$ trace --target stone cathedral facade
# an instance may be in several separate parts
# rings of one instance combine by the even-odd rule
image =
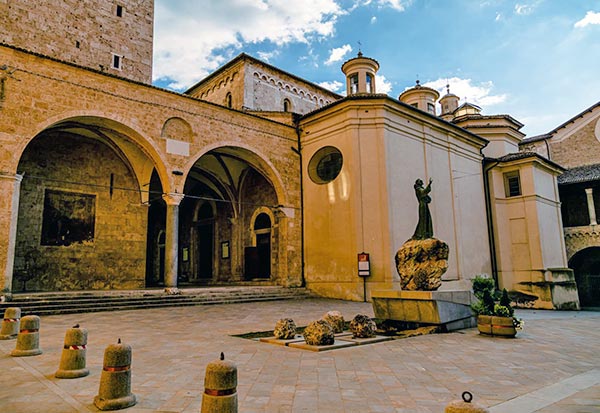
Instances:
[[[525,306],[541,308],[579,308],[573,272],[567,268],[557,181],[564,168],[534,152],[519,152],[522,124],[508,115],[483,115],[477,106],[461,102],[449,92],[439,100],[439,92],[417,84],[396,99],[376,92],[377,61],[360,54],[341,66],[348,90],[344,97],[243,53],[182,94],[151,86],[153,19],[153,2],[148,0],[40,2],[34,11],[27,1],[0,2],[0,227],[0,286],[4,292],[115,289],[256,283],[306,287],[323,296],[357,300],[368,299],[373,290],[400,288],[393,254],[412,234],[417,221],[417,204],[412,187],[416,179],[434,179],[431,209],[435,235],[450,245],[449,269],[441,289],[467,290],[474,275],[491,274]],[[370,275],[366,280],[366,298],[357,269],[357,254],[367,252],[370,258]]]

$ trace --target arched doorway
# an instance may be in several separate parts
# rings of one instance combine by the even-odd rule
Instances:
[[[589,247],[578,252],[572,257],[568,266],[574,270],[578,291],[580,303],[581,307],[600,307],[600,247]]]
[[[255,263],[256,267],[256,278],[269,278],[271,274],[271,220],[268,214],[263,212],[258,215],[254,223],[254,231],[256,242],[256,250],[257,262]]]
[[[196,230],[196,242],[197,248],[196,252],[197,262],[197,277],[201,280],[208,280],[212,279],[213,275],[214,247],[214,215],[212,205],[208,202],[203,202],[198,210]]]

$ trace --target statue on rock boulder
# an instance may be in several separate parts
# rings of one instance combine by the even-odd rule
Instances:
[[[444,242],[433,237],[433,226],[429,208],[432,179],[430,179],[428,185],[424,188],[422,179],[417,179],[414,185],[415,192],[419,205],[419,220],[414,235],[398,251],[395,258],[397,270],[401,280],[401,289],[407,290],[436,291],[442,284],[441,278],[447,269],[448,265],[447,261],[449,253],[448,245]]]

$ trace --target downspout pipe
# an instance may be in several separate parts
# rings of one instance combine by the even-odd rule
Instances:
[[[295,114],[294,117],[294,121],[297,138],[297,147],[291,147],[292,151],[298,155],[299,159],[299,171],[300,193],[300,204],[301,226],[301,287],[306,287],[305,272],[305,228],[304,211],[303,176],[303,161],[302,156],[301,135],[302,131],[299,124],[300,116]]]
[[[498,165],[500,162],[484,156],[482,161],[483,171],[483,178],[485,197],[486,212],[488,231],[488,241],[490,253],[492,276],[495,282],[496,288],[499,288],[498,272],[496,255],[493,220],[492,207],[492,203],[489,179],[489,171]]]

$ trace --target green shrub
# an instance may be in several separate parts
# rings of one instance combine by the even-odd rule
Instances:
[[[495,316],[504,317],[512,317],[512,308],[504,306],[500,304],[496,304],[494,307],[494,314]]]
[[[492,297],[495,289],[495,283],[493,279],[488,277],[484,275],[477,275],[472,279],[472,283],[473,291],[475,295],[479,300],[483,300],[484,291],[489,291]]]
[[[513,316],[514,312],[514,310],[511,305],[511,301],[508,295],[508,291],[504,288],[501,295],[499,305],[500,303],[500,306],[508,308],[509,314],[508,316]]]

